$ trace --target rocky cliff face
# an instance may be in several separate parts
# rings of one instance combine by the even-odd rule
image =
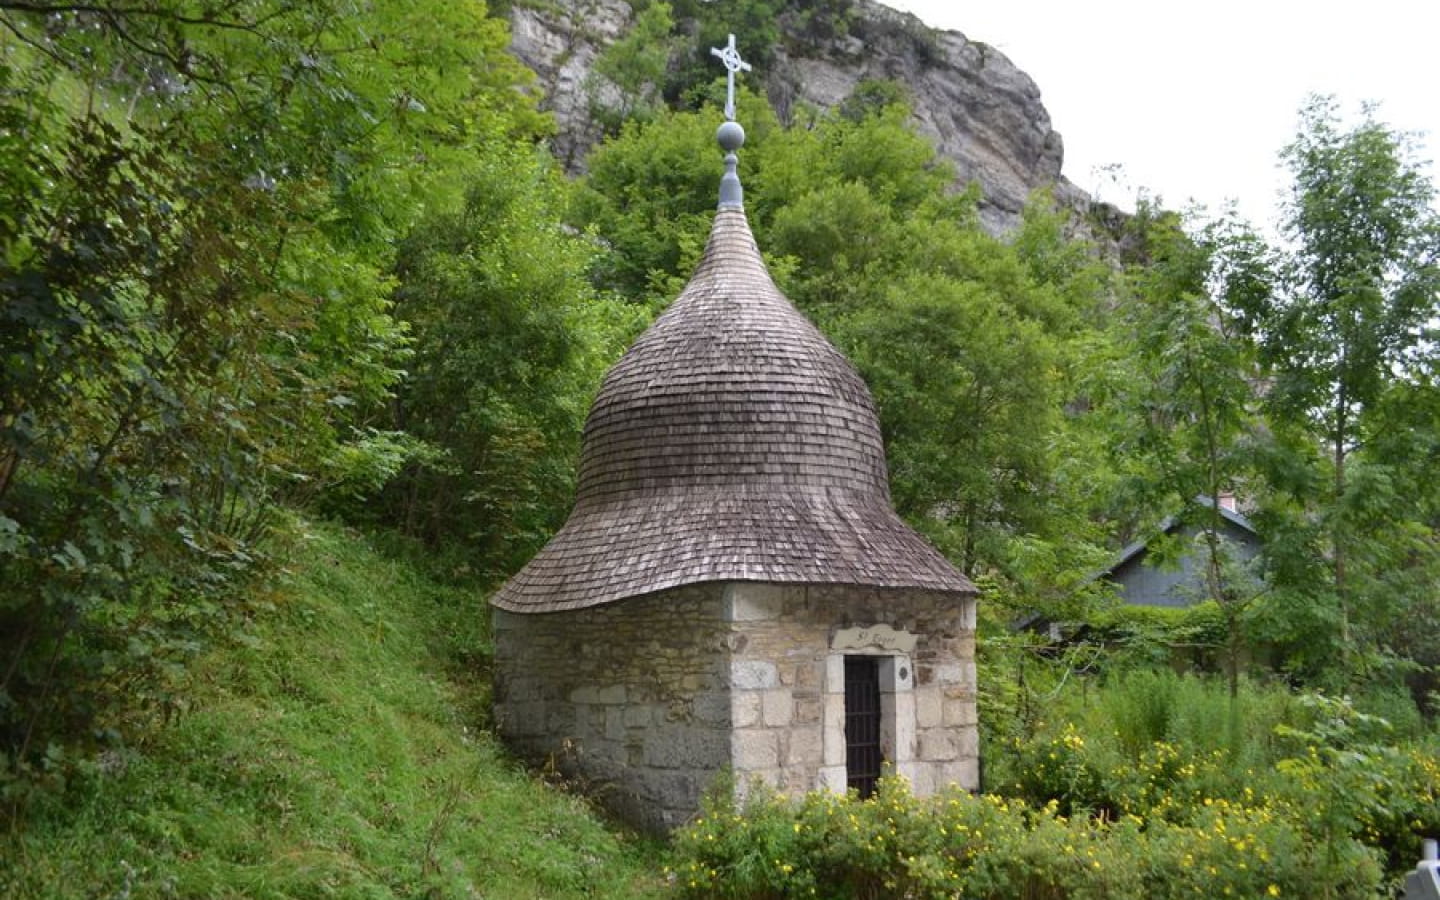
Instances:
[[[542,107],[555,114],[558,131],[553,143],[556,154],[571,172],[582,171],[585,151],[600,138],[600,131],[591,118],[587,78],[597,57],[604,48],[624,34],[632,22],[633,12],[627,0],[564,0],[532,6],[516,3],[510,10],[512,52],[536,73]]]
[[[915,17],[869,0],[856,0],[847,34],[826,42],[800,35],[779,50],[769,72],[759,73],[771,102],[783,119],[798,101],[834,109],[865,79],[887,79],[905,84],[911,93],[917,125],[955,165],[960,185],[978,180],[983,195],[981,214],[986,227],[998,233],[1013,227],[1029,194],[1038,187],[1053,186],[1062,204],[1086,210],[1090,198],[1060,175],[1064,143],[1052,128],[1035,82],[999,52],[960,33],[930,29]],[[582,165],[585,150],[600,137],[590,117],[586,82],[592,63],[603,47],[626,32],[634,15],[626,0],[561,0],[537,7],[514,5],[511,14],[514,52],[535,71],[547,105],[556,115],[560,131],[556,141],[557,153],[573,171]]]

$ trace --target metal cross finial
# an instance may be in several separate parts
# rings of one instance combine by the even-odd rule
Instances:
[[[751,71],[751,65],[741,59],[737,48],[734,33],[729,36],[728,44],[724,49],[711,47],[711,54],[721,59],[727,70],[727,98],[725,113],[727,120],[735,121],[735,74],[740,71]]]

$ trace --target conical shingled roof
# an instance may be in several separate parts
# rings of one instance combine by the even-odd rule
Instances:
[[[882,442],[872,397],[855,369],[781,293],[771,280],[739,204],[720,206],[698,271],[682,293],[607,374],[585,425],[576,505],[564,527],[490,602],[511,612],[553,612],[594,606],[685,584],[735,580],[914,588],[969,594],[975,586],[893,513]]]

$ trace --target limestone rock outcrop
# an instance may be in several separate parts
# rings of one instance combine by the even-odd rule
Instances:
[[[956,167],[959,185],[978,180],[982,191],[981,220],[995,233],[1014,226],[1029,194],[1039,187],[1052,186],[1063,205],[1088,210],[1090,198],[1062,176],[1063,141],[1052,127],[1036,83],[997,50],[957,32],[931,29],[917,18],[870,0],[855,0],[847,35],[820,41],[812,35],[789,35],[767,72],[761,73],[768,97],[783,119],[799,101],[830,109],[844,101],[861,81],[887,79],[905,84],[911,94],[917,126]],[[634,14],[627,0],[557,0],[533,6],[517,4],[511,10],[513,52],[537,73],[538,86],[557,119],[556,153],[573,172],[581,168],[585,151],[600,137],[590,117],[587,78],[596,55],[628,29]]]

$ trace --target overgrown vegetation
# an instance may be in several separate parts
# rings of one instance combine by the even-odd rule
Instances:
[[[1207,802],[1271,808],[1316,847],[1349,838],[1369,846],[1395,875],[1414,866],[1422,838],[1440,827],[1440,796],[1433,776],[1440,771],[1440,744],[1434,727],[1425,725],[1402,692],[1388,691],[1338,698],[1244,680],[1232,696],[1227,680],[1178,675],[1168,669],[1112,667],[1071,676],[1071,683],[1056,683],[1068,667],[1031,659],[1022,690],[1045,698],[1042,714],[1023,721],[1003,700],[989,704],[985,714],[987,790],[1039,805],[1051,802],[1065,815],[1090,814],[1112,822],[1130,816],[1176,822]],[[988,667],[997,691],[1005,691],[1017,679],[1016,661]]]
[[[1205,680],[1147,668],[1118,672],[1097,684],[1055,683],[1056,667],[1032,660],[1031,681],[1046,683],[1045,719],[1024,726],[1024,736],[998,738],[1012,730],[992,700],[984,722],[987,793],[977,796],[956,790],[917,800],[902,779],[891,777],[867,800],[818,792],[797,802],[759,789],[738,805],[728,785],[712,795],[702,817],[677,836],[674,870],[686,896],[879,898],[888,896],[1011,898],[1371,897],[1393,887],[1419,856],[1420,838],[1440,828],[1440,737],[1411,720],[1403,730],[1343,699],[1244,684],[1234,696],[1225,680]],[[987,691],[1005,674],[991,667]]]
[[[387,425],[423,447],[386,485],[378,504],[362,512],[353,501],[339,505],[348,515],[383,522],[434,545],[466,545],[477,569],[498,580],[527,560],[563,522],[573,492],[580,426],[603,371],[641,327],[640,311],[616,298],[598,296],[583,276],[597,253],[593,244],[566,230],[559,220],[563,185],[550,163],[529,147],[490,153],[469,172],[463,204],[458,210],[430,210],[399,244],[395,265],[394,314],[408,325],[411,347],[405,380],[396,387]]]
[[[582,801],[535,780],[501,753],[486,727],[488,647],[482,593],[473,579],[443,579],[412,561],[418,549],[395,541],[383,552],[353,530],[301,522],[288,527],[285,575],[256,601],[258,617],[241,642],[197,659],[185,677],[183,706],[166,724],[158,714],[133,723],[136,740],[69,770],[70,785],[34,799],[24,829],[8,831],[0,845],[0,895],[17,898],[121,896],[294,898],[311,897],[639,897],[660,895],[661,882],[653,848],[607,829]]]
[[[1115,822],[1060,815],[1053,804],[1038,807],[994,795],[974,796],[955,788],[922,800],[912,797],[901,780],[889,778],[875,796],[865,801],[821,793],[809,795],[799,807],[771,798],[752,801],[739,813],[717,805],[676,841],[684,860],[676,871],[685,884],[684,896],[745,898],[822,896],[831,898],[950,897],[1180,898],[1316,896],[1314,885],[1327,882],[1331,898],[1373,897],[1378,867],[1361,846],[1347,841],[1332,866],[1324,866],[1293,823],[1277,819],[1271,810],[1234,807],[1223,801],[1193,809],[1181,823],[1128,818]]]
[[[114,709],[138,702],[163,710],[184,701],[165,686],[210,638],[242,629],[251,575],[265,570],[265,541],[277,505],[305,501],[339,482],[382,482],[413,441],[375,416],[403,372],[407,328],[390,310],[392,245],[428,203],[442,204],[480,147],[513,143],[544,125],[516,90],[524,70],[504,52],[506,30],[478,5],[422,7],[385,3],[360,11],[335,3],[260,2],[222,10],[177,1],[134,7],[0,5],[0,177],[7,203],[0,225],[0,562],[0,791],[9,814],[67,746],[115,747]]]
[[[615,895],[657,892],[640,849],[604,832],[582,809],[512,772],[484,733],[482,590],[518,567],[568,512],[580,426],[601,372],[689,277],[707,234],[719,175],[715,68],[707,52],[733,30],[761,69],[788,20],[819,41],[850,28],[848,2],[637,3],[633,31],[598,60],[593,112],[610,137],[569,183],[539,147],[550,126],[521,89],[528,79],[483,4],[256,0],[223,9],[186,0],[46,6],[0,3],[0,595],[0,783],[11,893],[210,895]],[[1076,236],[1071,213],[1038,194],[1012,235],[988,235],[944,160],[910,126],[903,89],[867,81],[837,111],[783,110],[741,90],[747,213],[781,287],[860,367],[881,409],[896,508],[982,586],[982,714],[991,797],[916,801],[894,782],[873,803],[826,797],[715,807],[679,840],[681,893],[1122,897],[1298,894],[1318,871],[1331,897],[1364,895],[1413,860],[1417,835],[1440,831],[1436,805],[1440,414],[1434,327],[1440,308],[1440,222],[1413,143],[1366,112],[1348,121],[1331,100],[1312,100],[1283,159],[1295,181],[1278,248],[1233,218],[1183,217],[1144,203],[1110,256]],[[1095,576],[1113,552],[1169,515],[1196,529],[1203,588],[1182,612],[1124,610]],[[296,507],[419,543],[433,570],[470,580],[452,589],[361,550],[353,534],[321,529],[297,538],[276,531]],[[1237,494],[1264,541],[1255,563],[1243,564],[1219,536],[1219,495]],[[1022,615],[1072,624],[1083,640],[1057,648],[1010,636]],[[1225,674],[1224,685],[1170,671]]]

